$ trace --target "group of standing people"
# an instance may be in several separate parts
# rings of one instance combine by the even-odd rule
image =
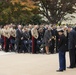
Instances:
[[[8,52],[10,48],[12,51],[13,49],[14,45],[13,41],[14,42],[16,36],[15,32],[16,34],[16,29],[15,31],[14,26],[8,25],[10,26],[6,25],[2,27],[0,27],[0,42],[2,50],[5,50],[3,51]]]
[[[1,34],[0,42],[2,47],[2,51],[3,50],[6,52],[11,51],[15,51],[19,53],[25,52],[24,53],[28,52],[35,53],[40,53],[40,51],[41,49],[47,54],[56,52],[54,51],[55,43],[55,35],[56,37],[54,29],[55,31],[56,29],[57,28],[51,29],[52,28],[48,25],[44,26],[45,25],[37,26],[39,25],[31,26],[33,25],[26,26],[18,25],[16,28],[15,25],[6,25],[1,27],[0,28],[0,36]],[[40,50],[41,45],[43,45],[42,47]],[[52,46],[51,47],[51,48],[48,47]]]
[[[41,26],[36,25],[32,26],[32,25],[22,27],[22,25],[18,25],[16,28],[15,25],[6,25],[2,27],[0,27],[0,36],[1,34],[0,41],[2,47],[2,51],[3,50],[6,52],[10,51],[9,50],[18,52],[19,53],[25,52],[23,53],[29,52],[34,53],[38,53],[40,52],[39,48],[40,50],[41,45],[43,45],[42,48],[43,46],[43,50],[46,54],[55,53],[59,53],[59,70],[58,68],[57,72],[61,72],[65,70],[66,70],[66,59],[65,55],[67,50],[69,50],[70,66],[67,68],[75,68],[76,66],[76,29],[70,26],[63,26],[49,25],[43,26],[45,25],[39,25]]]
[[[59,37],[58,40],[58,44],[59,58],[59,70],[58,68],[57,72],[64,72],[62,71],[66,70],[66,56],[65,57],[67,49],[69,50],[69,54],[70,64],[68,68],[67,66],[67,68],[71,69],[76,67],[76,32],[75,28],[70,27],[72,26],[67,26],[69,27],[66,27],[66,29],[68,37],[68,43],[66,43],[67,41],[66,42],[66,37],[64,33],[65,31],[64,30],[60,28],[60,30],[58,30]],[[67,46],[67,44],[68,44],[68,45]]]

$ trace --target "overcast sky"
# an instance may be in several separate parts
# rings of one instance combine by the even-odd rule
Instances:
[[[66,24],[71,24],[69,23],[74,24],[76,23],[76,13],[72,14],[69,14],[64,17],[68,17],[70,20],[65,21],[61,22],[64,24],[68,23]],[[70,17],[72,16],[75,16],[75,18]]]

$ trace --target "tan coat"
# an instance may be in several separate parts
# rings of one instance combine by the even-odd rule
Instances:
[[[37,29],[33,28],[32,27],[31,33],[34,38],[37,39],[39,35],[38,36],[38,32]]]
[[[16,37],[16,30],[12,28],[10,28],[10,36],[15,37]]]
[[[10,38],[10,33],[9,29],[2,29],[2,35],[8,38]]]

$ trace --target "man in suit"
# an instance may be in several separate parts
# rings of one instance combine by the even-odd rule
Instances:
[[[52,35],[52,42],[51,51],[52,55],[55,51],[54,51],[56,39],[56,25],[52,25],[52,31],[51,29]]]
[[[66,46],[68,52],[68,27],[66,26],[63,27],[64,31],[64,34],[66,38]]]
[[[30,37],[28,29],[25,27],[23,29],[23,46],[22,44],[24,53],[26,52],[30,52],[29,49],[29,39]]]
[[[20,25],[18,25],[18,29],[16,31],[16,44],[18,53],[21,53],[22,52],[21,48],[22,49],[21,47],[22,39],[23,39],[22,32],[22,26]]]
[[[72,26],[68,26],[68,33],[69,31],[68,40],[69,38],[68,43],[69,54],[70,60],[70,66],[67,68],[74,68],[76,65],[76,61],[75,63],[76,57],[75,47],[76,45],[76,31],[72,28],[70,27]]]

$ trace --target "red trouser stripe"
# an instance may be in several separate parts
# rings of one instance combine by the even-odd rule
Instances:
[[[34,43],[34,39],[35,39],[32,35],[32,53],[34,53],[34,45],[35,47]]]

